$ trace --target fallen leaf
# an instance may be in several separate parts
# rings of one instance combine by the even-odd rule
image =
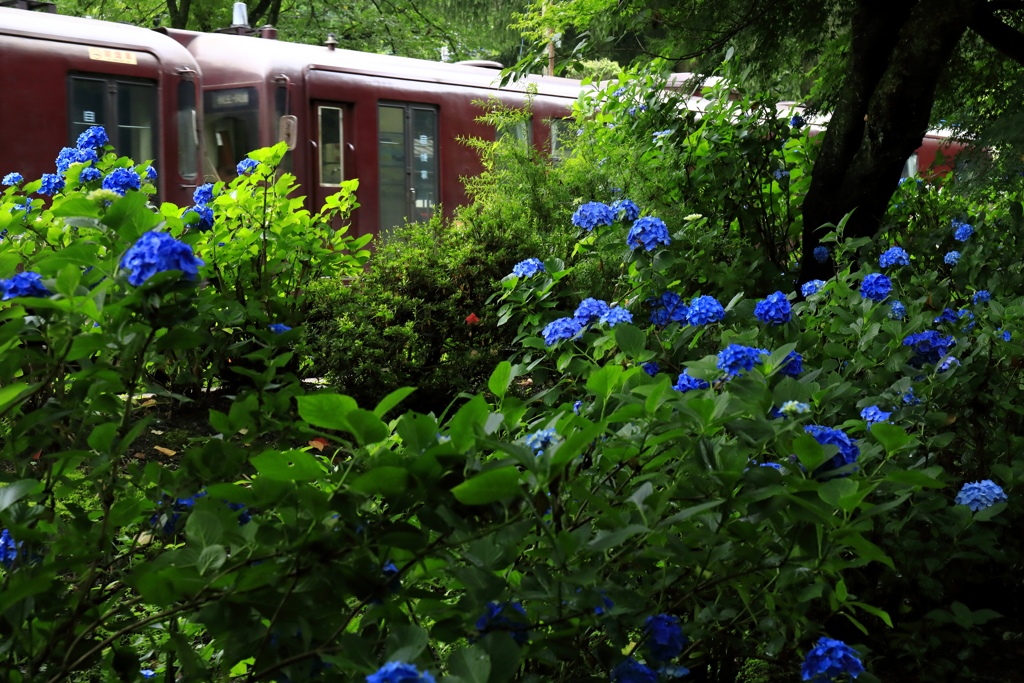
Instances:
[[[134,453],[134,457],[138,459],[145,459],[145,454],[141,452]]]
[[[308,442],[309,446],[313,447],[322,452],[325,444],[319,439],[315,439]]]
[[[155,430],[151,430],[151,433],[155,435],[163,435],[164,433],[163,431]]]
[[[154,446],[154,450],[156,450],[161,453],[168,456],[174,456],[177,452],[173,450],[158,446]]]
[[[245,435],[248,433],[248,429],[246,428],[241,428],[238,433],[244,435]]]

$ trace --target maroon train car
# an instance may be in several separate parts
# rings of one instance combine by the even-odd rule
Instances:
[[[119,24],[20,9],[0,8],[0,131],[0,174],[17,171],[30,181],[55,171],[55,159],[62,146],[73,146],[79,134],[92,125],[104,125],[116,152],[140,162],[151,159],[158,174],[157,187],[159,199],[183,205],[190,203],[193,190],[201,178],[198,129],[200,123],[198,107],[200,69],[194,57],[176,41],[150,30]]]
[[[469,137],[494,139],[495,129],[475,121],[483,112],[474,102],[496,97],[507,106],[523,107],[526,87],[498,88],[498,70],[276,41],[266,28],[262,38],[165,29],[166,33],[188,48],[202,67],[205,153],[203,173],[208,182],[234,178],[236,164],[250,151],[282,140],[282,130],[291,127],[294,146],[285,162],[316,209],[346,179],[359,178],[359,207],[352,217],[353,234],[384,233],[407,220],[428,220],[440,205],[448,212],[467,201],[462,179],[482,171],[477,153],[457,138]],[[550,145],[550,120],[566,117],[579,91],[579,81],[540,77],[531,79],[537,88],[530,130],[520,131],[542,150]]]

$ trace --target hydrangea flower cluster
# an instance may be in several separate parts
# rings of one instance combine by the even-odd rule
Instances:
[[[804,297],[808,297],[819,292],[826,284],[826,282],[817,278],[816,280],[812,280],[805,283],[801,286],[801,293]]]
[[[525,445],[533,449],[536,455],[540,455],[544,450],[558,439],[558,435],[554,427],[540,430],[527,436],[524,441]]]
[[[197,187],[193,194],[194,204],[206,206],[213,202],[214,198],[213,189],[213,183],[207,183]]]
[[[894,245],[884,252],[879,259],[879,263],[882,268],[887,268],[896,265],[910,265],[909,254],[902,248]]]
[[[945,308],[939,316],[936,316],[933,320],[934,323],[953,323],[958,322],[962,314],[961,312],[955,311],[953,309]]]
[[[873,273],[865,276],[862,282],[860,291],[863,297],[878,302],[884,301],[892,290],[892,285],[890,279],[881,274]]]
[[[529,258],[518,263],[513,267],[512,274],[517,277],[528,278],[540,272],[545,272],[545,268],[543,262],[536,258]]]
[[[790,126],[795,129],[798,130],[805,125],[805,121],[803,117],[799,114],[795,114],[790,121]]]
[[[659,299],[652,299],[647,302],[652,304],[652,310],[650,318],[651,322],[659,326],[663,327],[670,322],[676,322],[683,323],[687,322],[687,316],[690,308],[684,304],[681,297],[677,294],[667,290]]]
[[[921,403],[921,400],[915,396],[914,391],[912,386],[900,397],[904,404],[909,405],[917,405]]]
[[[672,129],[664,129],[666,130],[657,131],[653,133],[653,140],[657,141],[664,137],[672,134]]]
[[[709,388],[710,384],[706,381],[690,375],[688,370],[684,370],[684,372],[678,375],[677,383],[673,385],[673,389],[685,393],[692,390],[705,389]]]
[[[644,630],[646,650],[652,660],[664,662],[674,659],[680,655],[688,640],[682,631],[677,618],[666,614],[660,614],[646,618]]]
[[[944,257],[944,262],[949,265],[956,265],[961,257],[961,252],[953,250],[947,253]]]
[[[44,174],[41,179],[43,183],[37,192],[42,195],[52,196],[64,189],[65,183],[64,179],[59,174]]]
[[[575,311],[573,316],[581,326],[584,326],[598,321],[609,312],[610,309],[606,301],[591,298],[586,298],[580,304]]]
[[[939,373],[946,372],[952,368],[960,365],[960,361],[956,358],[952,356],[947,356],[942,362],[937,369]]]
[[[245,175],[250,174],[255,171],[260,164],[260,162],[250,158],[246,158],[239,162],[236,168],[238,175]]]
[[[1009,499],[1002,488],[990,480],[982,480],[977,482],[965,483],[955,499],[955,503],[959,505],[966,505],[974,512],[990,507],[1000,502],[1005,502]]]
[[[767,350],[735,344],[730,344],[717,355],[717,367],[730,375],[738,375],[745,371],[752,371],[755,365],[763,364],[763,355],[771,355]]]
[[[875,405],[864,408],[860,413],[861,418],[865,420],[869,426],[876,423],[886,421],[891,416],[892,412],[884,412],[876,405]]]
[[[617,306],[609,308],[607,312],[601,316],[599,322],[603,323],[607,323],[609,327],[613,327],[617,324],[622,323],[631,323],[633,319],[632,313],[625,309]]]
[[[196,225],[200,231],[205,232],[211,230],[214,226],[214,211],[212,207],[197,204],[197,205],[187,208],[182,215],[183,220],[191,214],[195,214],[199,217]]]
[[[670,244],[670,239],[667,226],[661,219],[648,216],[635,221],[627,236],[627,245],[633,249],[643,246],[648,251],[652,251],[659,243],[666,246]]]
[[[616,666],[611,672],[610,676],[612,683],[657,683],[658,679],[658,673],[631,657]]]
[[[419,672],[415,665],[402,662],[393,661],[385,664],[374,673],[366,676],[366,683],[436,683],[434,677],[427,671]]]
[[[649,376],[653,377],[657,375],[660,371],[660,366],[656,362],[651,361],[644,363],[641,367]]]
[[[846,433],[841,430],[817,425],[808,425],[803,428],[809,434],[821,445],[833,445],[839,447],[839,453],[820,467],[818,472],[824,472],[836,469],[854,463],[858,459],[860,452],[855,440],[851,439]]]
[[[968,240],[973,235],[974,231],[972,225],[953,220],[952,226],[955,230],[954,237],[955,240],[963,242]]]
[[[785,375],[792,377],[798,377],[803,372],[802,355],[792,350],[784,359],[780,367],[780,372]]]
[[[2,300],[8,300],[17,297],[27,297],[44,298],[50,296],[51,292],[42,285],[42,274],[30,271],[26,271],[15,275],[8,279],[0,280],[0,294],[2,294]]]
[[[763,324],[777,325],[789,322],[791,319],[791,306],[785,295],[781,291],[777,291],[756,304],[754,312],[755,317]]]
[[[973,299],[973,303],[976,304],[989,302],[991,299],[991,295],[989,291],[985,290],[980,290],[974,293]]]
[[[818,246],[813,250],[812,254],[815,260],[819,263],[825,263],[829,258],[829,251],[827,247],[822,246]]]
[[[185,511],[193,507],[197,499],[207,495],[207,491],[201,491],[192,496],[181,498],[176,498],[171,502],[169,512],[164,514],[164,523],[162,529],[163,533],[170,535],[174,533],[177,521]],[[156,513],[150,519],[151,526],[156,526],[160,523],[161,513]],[[158,505],[163,505],[164,501],[159,501]]]
[[[138,174],[134,169],[126,168],[117,168],[112,171],[103,179],[102,188],[124,196],[128,189],[133,189],[137,190],[141,189],[141,180]]]
[[[291,330],[292,328],[283,324],[272,324],[268,326],[269,330],[274,333],[279,335]]]
[[[103,147],[109,143],[109,139],[103,126],[92,126],[79,135],[76,141],[76,146],[80,149],[93,149]]]
[[[482,635],[493,630],[504,630],[509,632],[515,642],[521,645],[525,644],[529,639],[526,621],[526,612],[519,602],[499,604],[501,603],[491,602],[486,605],[484,613],[476,622],[475,627]],[[510,619],[507,614],[510,610],[519,613],[519,615],[512,614],[516,618]],[[524,619],[517,619],[520,614]]]
[[[956,343],[955,337],[944,337],[935,331],[926,331],[905,337],[902,344],[913,348],[917,355],[911,361],[911,365],[918,367],[924,363],[937,364],[941,358],[947,355],[950,347]]]
[[[792,418],[800,414],[804,414],[810,412],[810,408],[809,404],[793,400],[784,402],[779,412],[783,414],[784,416]],[[765,463],[769,466],[774,466],[778,469],[782,468],[774,463]]]
[[[84,183],[99,180],[103,177],[102,172],[98,169],[90,166],[83,169],[82,170],[79,176],[80,182]]]
[[[611,226],[615,221],[615,213],[612,208],[603,203],[597,202],[589,202],[579,207],[574,213],[571,220],[576,227],[583,228],[590,232],[595,227],[602,225]]]
[[[22,543],[13,539],[8,529],[4,528],[0,534],[0,561],[6,569],[10,569],[18,557]]]
[[[95,151],[90,148],[74,148],[64,147],[58,155],[55,162],[58,173],[62,174],[69,170],[72,164],[77,163],[83,163],[98,162],[98,157]]]
[[[904,304],[901,301],[897,300],[892,302],[890,311],[888,315],[889,318],[901,320],[907,317],[907,311]]]
[[[628,199],[623,199],[613,202],[610,208],[615,216],[624,221],[634,221],[638,219],[640,215],[640,209],[635,203]]]
[[[129,283],[135,286],[140,286],[154,274],[172,270],[182,271],[189,279],[193,279],[198,272],[198,267],[204,265],[203,261],[193,255],[191,246],[177,240],[167,233],[149,231],[141,236],[137,242],[123,255],[120,266],[132,272],[128,279]]]
[[[545,341],[546,345],[550,346],[561,339],[570,339],[574,337],[582,331],[582,326],[576,318],[570,317],[565,317],[554,320],[543,329],[541,334]]]
[[[851,678],[855,678],[865,670],[857,652],[848,646],[844,642],[826,637],[821,637],[818,642],[806,656],[801,668],[802,681],[826,679],[832,680],[844,673],[848,674]]]
[[[4,176],[2,180],[2,184],[6,186],[12,186],[20,184],[24,181],[24,177],[19,173],[15,172],[11,172]]]
[[[704,295],[695,298],[690,304],[687,311],[685,320],[690,324],[697,326],[719,321],[723,319],[726,313],[724,308],[720,302],[712,296]]]

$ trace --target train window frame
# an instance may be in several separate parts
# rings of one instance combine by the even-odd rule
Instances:
[[[207,180],[227,182],[237,177],[236,167],[241,160],[245,159],[250,151],[262,147],[261,126],[260,91],[256,84],[233,84],[227,87],[204,88],[202,94],[204,118],[203,124],[206,152],[203,160],[204,166],[208,166]],[[241,134],[245,139],[239,141],[238,147],[243,151],[235,150],[233,144],[223,145],[220,136],[221,130],[217,130],[218,123],[226,119],[233,122],[230,128],[223,130],[231,133],[232,141],[238,136],[241,125]],[[246,93],[245,102],[225,102],[221,104],[216,104],[216,97],[233,91]],[[220,148],[226,146],[232,157],[230,161],[220,158]]]
[[[382,145],[381,112],[385,107],[402,110],[403,130],[402,128],[404,166],[402,171],[404,175],[403,224],[412,221],[420,223],[429,222],[442,202],[441,144],[440,133],[441,108],[437,105],[428,103],[390,100],[377,100],[378,204],[380,208],[378,220],[378,234],[385,235],[401,224],[385,225],[386,217],[383,207],[389,205],[388,189],[382,172],[384,168],[384,156],[381,152]],[[417,113],[433,116],[431,132],[432,140],[424,141],[422,133],[418,138],[415,133]],[[419,181],[429,181],[426,185],[428,191],[432,190],[432,197],[420,199],[420,191],[415,188],[425,185]],[[430,155],[423,151],[424,145],[429,145]],[[433,202],[426,206],[420,206],[421,202]],[[428,163],[426,168],[415,168]],[[421,153],[416,153],[418,144]]]
[[[528,118],[518,120],[513,123],[496,126],[496,134],[495,139],[499,142],[509,137],[520,143],[524,141],[528,147],[532,147],[534,143],[533,118],[531,114]]]
[[[144,128],[149,129],[152,158],[133,160],[139,163],[148,161],[157,167],[162,136],[159,86],[155,79],[139,78],[94,72],[71,71],[67,73],[66,81],[67,95],[67,118],[68,146],[75,146],[78,136],[90,126],[103,126],[116,153],[120,156],[126,156],[124,134],[123,128],[130,127],[122,124],[120,115],[119,84],[130,86],[143,86],[148,89],[148,114],[152,125]],[[75,82],[89,82],[102,84],[104,90],[102,94],[104,110],[100,120],[89,121],[84,115],[82,122],[76,122],[74,107],[77,102]]]
[[[317,181],[321,187],[341,187],[345,179],[345,160],[344,107],[324,104],[317,104],[317,158],[318,168]],[[338,155],[337,160],[326,160],[326,163],[337,166],[338,182],[325,182],[325,153],[327,146],[324,142],[324,111],[337,111]]]
[[[198,122],[198,86],[194,81],[182,80],[178,82],[177,93],[177,106],[176,121],[178,136],[178,172],[181,178],[188,180],[193,180],[198,177],[198,169],[200,152]]]

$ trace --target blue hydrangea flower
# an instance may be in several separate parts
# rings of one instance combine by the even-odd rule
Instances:
[[[612,203],[610,208],[613,213],[619,220],[632,222],[638,219],[640,215],[640,209],[635,203],[628,199],[621,199]]]
[[[776,180],[780,180],[785,177],[789,177],[790,175],[789,171],[784,170],[780,169],[776,169],[773,174]]]
[[[674,659],[680,655],[688,640],[682,631],[677,618],[666,614],[660,614],[646,618],[644,630],[645,634],[644,646],[651,659],[658,661],[668,661]]]
[[[197,187],[193,194],[193,198],[196,205],[207,205],[213,202],[214,198],[213,189],[214,185],[211,183],[207,183]]]
[[[956,358],[952,356],[947,356],[940,364],[937,370],[941,373],[945,372],[954,367],[960,365],[960,361]]]
[[[157,675],[156,672],[150,669],[141,669],[140,674],[145,678],[153,678]]]
[[[610,677],[612,683],[657,683],[658,679],[658,674],[653,670],[635,660],[631,657],[617,665],[611,672]]]
[[[934,331],[927,331],[906,336],[901,344],[914,348],[916,354],[915,358],[911,360],[911,364],[917,367],[924,363],[937,364],[942,357],[947,355],[951,346],[955,345],[956,341],[952,336],[945,337]]]
[[[901,301],[897,300],[892,302],[890,311],[888,315],[889,318],[903,320],[907,315],[907,311],[904,304]]]
[[[427,671],[419,672],[414,664],[393,661],[385,664],[374,673],[366,676],[366,683],[436,683],[434,677]]]
[[[687,321],[687,316],[690,308],[684,304],[681,297],[677,294],[667,290],[659,299],[652,299],[647,302],[652,304],[652,310],[650,318],[651,322],[662,327],[673,321],[683,323]]]
[[[887,298],[892,289],[891,281],[885,276],[877,273],[873,273],[864,277],[860,289],[862,297],[875,301],[880,302]]]
[[[153,166],[147,166],[143,173],[143,177],[149,182],[154,182],[157,180],[158,176],[157,172]]]
[[[543,262],[536,258],[529,258],[518,263],[513,267],[512,274],[517,277],[528,278],[540,272],[545,272],[545,268]]]
[[[1001,337],[1005,341],[1011,341],[1011,331],[1004,331],[1000,328],[996,330],[996,334]]]
[[[620,97],[620,96],[628,91],[627,87],[623,86],[615,90],[612,94],[613,97]]]
[[[233,503],[224,501],[228,508],[234,511],[241,512],[238,516],[238,522],[239,526],[243,526],[251,521],[251,516],[247,509],[246,503]]]
[[[2,293],[2,300],[8,300],[17,297],[27,297],[44,298],[50,296],[51,292],[41,284],[42,277],[38,272],[26,271],[15,275],[8,279],[0,280],[0,293]]]
[[[1002,488],[989,479],[976,482],[965,483],[955,499],[955,503],[959,505],[966,505],[974,512],[990,507],[1000,502],[1005,502],[1009,500]]]
[[[921,400],[915,396],[913,387],[911,387],[900,397],[904,404],[909,405],[917,405],[921,403]]]
[[[615,223],[615,212],[608,205],[598,202],[590,202],[580,206],[574,213],[571,220],[574,226],[591,231],[594,227],[602,225],[609,226]]]
[[[97,162],[98,158],[94,150],[90,149],[82,149],[65,147],[61,151],[56,159],[56,166],[58,173],[62,174],[66,172],[72,164],[77,163]]]
[[[941,314],[933,319],[933,323],[953,323],[958,322],[961,314],[953,309],[945,308]]]
[[[0,562],[9,570],[18,557],[22,542],[15,542],[8,529],[3,529],[0,533]]]
[[[791,400],[784,403],[779,411],[784,416],[794,418],[796,415],[810,413],[810,408],[809,404],[792,400]],[[769,465],[773,465],[771,462]],[[781,467],[776,468],[781,469]]]
[[[597,615],[603,615],[605,611],[614,608],[614,602],[604,595],[605,591],[602,590],[601,592],[602,601],[603,605],[598,606],[594,607],[594,613]]]
[[[81,133],[77,139],[77,147],[80,149],[93,149],[102,147],[108,144],[109,140],[104,128],[101,126],[94,126]]]
[[[960,252],[955,250],[947,253],[944,257],[944,262],[949,265],[956,265],[961,256]]]
[[[102,184],[102,188],[116,193],[123,196],[128,189],[140,190],[141,186],[141,180],[138,174],[135,170],[127,168],[116,168],[105,177]]]
[[[706,389],[711,386],[708,382],[690,375],[688,370],[684,370],[678,377],[677,382],[672,388],[683,393],[693,390]]]
[[[44,174],[41,179],[43,183],[37,193],[43,195],[52,196],[64,189],[65,183],[64,179],[59,174]]]
[[[617,324],[622,323],[631,323],[633,318],[632,314],[627,310],[617,306],[615,307],[610,307],[608,311],[600,318],[599,322],[606,323],[611,327],[613,327]]]
[[[580,304],[574,312],[574,318],[583,326],[598,321],[603,316],[609,312],[610,308],[605,301],[592,298],[586,298]]]
[[[292,328],[283,324],[272,324],[268,326],[269,330],[276,334],[282,334],[286,332],[291,330]]]
[[[801,286],[801,293],[804,297],[808,297],[819,292],[826,284],[826,282],[817,278],[816,280],[812,280],[805,283]]]
[[[973,299],[973,303],[976,304],[988,302],[991,300],[991,295],[989,291],[985,290],[979,290],[974,294]]]
[[[880,267],[887,268],[896,265],[910,265],[909,254],[902,248],[894,245],[884,252],[879,259]]]
[[[755,365],[763,364],[763,355],[769,355],[766,350],[735,344],[731,344],[718,354],[717,367],[730,375],[739,375],[743,371],[752,371]]]
[[[668,136],[672,134],[672,129],[664,129],[666,130],[657,131],[653,133],[653,140],[657,141],[664,137]]]
[[[703,295],[695,298],[690,304],[685,315],[685,319],[689,324],[697,326],[720,321],[725,317],[726,313],[724,308],[718,300],[711,296],[707,295]]]
[[[812,253],[815,260],[820,263],[825,263],[829,258],[829,251],[827,247],[819,246],[814,249]]]
[[[769,462],[764,463],[759,463],[759,466],[764,467],[769,467],[777,470],[781,472],[783,469],[781,465],[777,463]],[[807,404],[802,404],[805,405]]]
[[[955,228],[954,239],[963,242],[968,240],[974,232],[973,228],[970,224],[953,221],[953,227]]]
[[[802,355],[795,351],[791,351],[782,362],[779,371],[783,374],[792,377],[798,377],[803,370],[802,362],[803,360]]]
[[[839,449],[839,453],[819,467],[818,472],[824,472],[836,469],[856,462],[860,452],[855,440],[851,439],[846,433],[839,429],[835,429],[818,425],[807,425],[803,429],[822,445],[836,445]]]
[[[893,412],[887,412],[883,411],[876,405],[864,408],[860,413],[861,418],[867,422],[869,426],[875,423],[887,421]]]
[[[177,498],[170,500],[168,507],[167,512],[154,514],[150,519],[150,524],[155,527],[159,525],[162,517],[164,521],[162,528],[163,533],[170,535],[174,533],[176,529],[176,525],[183,513],[194,506],[196,499],[204,497],[208,494],[203,490],[191,496],[182,498]],[[164,500],[160,500],[157,505],[164,506]],[[169,498],[168,494],[164,493],[165,498]]]
[[[659,373],[660,369],[659,365],[656,362],[650,361],[645,363],[641,366],[644,371],[649,375],[653,377]]]
[[[79,176],[79,180],[83,183],[90,182],[103,178],[102,172],[98,169],[90,166],[83,169],[82,170]]]
[[[800,114],[796,114],[791,118],[790,123],[791,127],[798,130],[805,125],[805,120]]]
[[[524,441],[525,445],[533,449],[536,455],[540,455],[546,448],[554,443],[559,437],[554,427],[537,431],[527,436]]]
[[[851,678],[856,678],[864,669],[858,653],[843,642],[826,637],[821,637],[818,642],[806,656],[801,668],[802,680],[806,681],[822,677],[831,680],[844,673],[848,674]]]
[[[654,250],[658,244],[669,245],[670,239],[667,226],[661,219],[648,216],[635,221],[627,236],[627,245],[633,249],[643,246],[648,251]]]
[[[200,231],[205,232],[211,230],[214,226],[215,221],[214,216],[214,211],[212,207],[198,204],[185,210],[182,216],[183,221],[191,214],[198,216],[198,221],[195,225]]]
[[[198,273],[198,267],[204,265],[203,261],[193,255],[192,247],[175,239],[170,234],[154,231],[149,231],[141,236],[137,242],[124,254],[120,264],[122,268],[132,271],[128,279],[129,283],[135,286],[140,286],[154,274],[172,270],[179,270],[190,280]]]
[[[242,175],[251,174],[261,163],[251,158],[246,158],[239,162],[236,168],[238,175]]]
[[[573,411],[575,415],[580,415],[580,411],[583,405],[583,401],[578,400],[573,403]]]
[[[786,297],[781,291],[777,291],[756,304],[754,312],[755,317],[762,323],[766,324],[777,325],[791,321],[791,306]]]
[[[6,186],[13,186],[19,184],[24,181],[24,177],[19,173],[15,172],[11,172],[4,176],[2,180],[2,184]]]
[[[500,603],[492,602],[487,604],[484,614],[477,620],[475,627],[482,635],[493,630],[504,630],[509,632],[515,642],[522,645],[529,641],[528,625],[526,618],[526,612],[520,603]],[[513,618],[509,618],[510,612]]]
[[[582,331],[582,326],[576,318],[572,317],[564,317],[555,320],[548,324],[541,333],[545,341],[546,345],[550,346],[560,339],[569,339],[575,336]]]

